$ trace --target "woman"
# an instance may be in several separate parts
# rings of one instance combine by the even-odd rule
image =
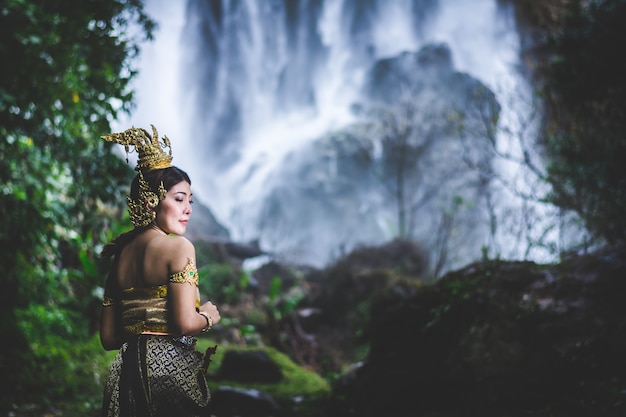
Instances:
[[[120,349],[110,369],[105,388],[102,416],[199,416],[210,400],[210,394],[202,368],[203,357],[195,348],[195,335],[207,331],[220,320],[219,310],[210,301],[200,305],[194,245],[183,236],[192,212],[191,181],[186,173],[171,164],[171,147],[169,155],[164,152],[164,147],[170,147],[169,139],[164,135],[162,146],[153,125],[152,138],[146,130],[134,128],[104,136],[104,140],[125,145],[127,154],[131,145],[138,152],[137,175],[132,182],[128,205],[130,216],[134,229],[119,236],[103,248],[102,256],[114,258],[105,286],[100,334],[102,345],[107,350]]]

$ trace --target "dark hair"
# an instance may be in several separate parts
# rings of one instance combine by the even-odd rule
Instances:
[[[173,186],[182,181],[187,181],[191,186],[191,181],[187,173],[177,167],[173,166],[167,168],[150,171],[143,173],[143,177],[150,187],[152,191],[158,195],[158,190],[161,183],[167,191]],[[133,179],[131,183],[130,196],[134,201],[139,197],[139,175],[137,174]]]
[[[143,177],[150,187],[152,191],[158,195],[158,189],[161,183],[167,191],[173,186],[183,181],[188,182],[191,186],[191,180],[186,172],[177,167],[173,166],[167,168],[150,171],[143,173]],[[135,236],[139,234],[149,226],[139,228],[135,228],[119,235],[103,247],[101,254],[102,257],[107,258],[118,255],[126,244],[133,240]],[[139,197],[139,173],[132,179],[130,190],[130,196],[134,201]]]

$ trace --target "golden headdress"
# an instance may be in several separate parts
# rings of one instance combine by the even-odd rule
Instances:
[[[106,141],[124,145],[127,156],[129,152],[129,147],[132,145],[138,153],[138,160],[136,170],[145,172],[157,169],[171,167],[172,154],[170,141],[167,136],[163,136],[163,145],[160,144],[157,130],[154,125],[151,125],[153,132],[152,137],[145,129],[139,128],[131,128],[119,133],[112,133],[101,137]],[[169,148],[169,154],[165,153],[164,148]]]
[[[171,167],[172,156],[171,145],[166,135],[162,138],[163,146],[159,141],[157,129],[151,124],[153,132],[152,137],[144,128],[131,128],[119,133],[113,133],[100,137],[106,141],[124,145],[128,161],[128,154],[132,145],[138,154],[138,160],[136,168],[138,172],[139,188],[139,196],[136,200],[128,196],[128,209],[131,221],[135,227],[145,227],[155,220],[156,214],[154,210],[161,200],[165,198],[166,191],[161,181],[157,194],[152,191],[143,174],[150,171]],[[169,147],[169,154],[163,150]]]

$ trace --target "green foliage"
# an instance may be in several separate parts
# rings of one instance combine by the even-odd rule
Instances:
[[[199,286],[201,293],[207,296],[213,301],[217,303],[225,303],[229,304],[236,303],[239,299],[243,291],[248,286],[249,280],[248,275],[235,265],[228,263],[212,263],[199,268]]]
[[[85,0],[68,5],[62,2],[42,0],[6,0],[0,6],[0,60],[3,64],[0,87],[0,205],[4,219],[0,226],[0,263],[3,267],[0,301],[0,332],[13,336],[20,343],[4,344],[0,351],[0,372],[4,375],[21,375],[1,396],[2,402],[8,398],[18,403],[30,395],[25,386],[38,383],[37,399],[44,402],[63,392],[75,394],[80,392],[57,381],[65,381],[72,363],[79,364],[85,358],[75,351],[95,328],[94,288],[102,284],[102,269],[97,260],[97,252],[115,227],[123,221],[123,197],[133,172],[98,136],[110,132],[110,123],[119,112],[131,110],[133,95],[129,83],[136,72],[133,61],[139,52],[137,35],[151,36],[154,24],[144,12],[141,0],[109,1]],[[39,374],[44,364],[46,373],[43,379]]]
[[[268,295],[268,309],[274,320],[278,321],[285,317],[289,316],[298,306],[305,296],[299,287],[295,286],[283,293],[282,288],[282,279],[278,276],[271,279]]]
[[[623,215],[623,208],[626,203],[626,178],[622,174],[623,161],[626,157],[626,78],[626,57],[615,49],[626,37],[626,0],[603,0],[590,2],[584,7],[573,7],[563,28],[554,38],[551,47],[555,57],[544,69],[547,80],[545,94],[547,105],[546,143],[550,161],[549,168],[550,180],[555,190],[551,198],[558,206],[578,212],[585,221],[588,228],[597,235],[611,241],[618,241],[626,238],[626,219]]]
[[[77,327],[66,321],[71,317],[76,319],[75,313],[58,311],[46,313],[39,312],[24,312],[27,325],[32,327],[29,331],[35,337],[30,341],[32,350],[28,352],[17,353],[23,360],[32,362],[35,366],[25,368],[13,376],[12,382],[21,388],[18,398],[13,398],[13,403],[17,407],[18,415],[31,415],[19,410],[23,407],[19,404],[29,404],[38,408],[53,407],[58,410],[63,410],[63,415],[90,415],[101,406],[103,385],[111,359],[110,353],[102,350],[98,336],[77,338],[73,330]],[[47,324],[50,324],[61,333],[40,330]],[[30,320],[43,319],[42,323],[38,324]],[[44,409],[36,415],[45,415]],[[65,337],[69,333],[72,337]]]

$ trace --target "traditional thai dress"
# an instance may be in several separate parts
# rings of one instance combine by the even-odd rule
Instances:
[[[202,365],[204,356],[195,348],[196,338],[171,334],[167,301],[168,285],[125,289],[116,294],[105,294],[103,305],[113,305],[120,309],[126,342],[122,346],[111,365],[105,385],[102,416],[113,417],[153,417],[162,416],[173,417],[202,416],[209,402],[210,394]],[[184,270],[170,277],[170,283],[187,283],[198,286],[197,269],[190,258]],[[196,308],[200,306],[199,291],[197,291]],[[151,333],[162,333],[166,335],[156,335]]]

